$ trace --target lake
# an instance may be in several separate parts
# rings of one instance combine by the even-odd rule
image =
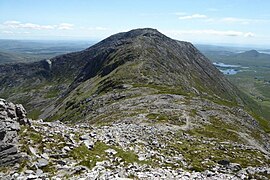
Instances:
[[[234,75],[238,73],[239,71],[240,70],[231,69],[227,69],[225,70],[219,69],[223,74],[230,75]]]
[[[223,74],[228,75],[234,75],[241,71],[241,70],[236,69],[238,68],[242,68],[242,66],[240,65],[234,65],[217,62],[214,62],[213,65],[215,65]]]

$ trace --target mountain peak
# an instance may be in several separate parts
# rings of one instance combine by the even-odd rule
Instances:
[[[139,29],[134,29],[127,32],[124,32],[116,34],[116,36],[119,35],[123,35],[123,37],[128,38],[136,37],[139,36],[154,35],[164,35],[160,33],[157,29],[149,28],[137,28]]]
[[[258,51],[254,50],[248,50],[250,51],[246,51],[242,53],[241,54],[245,56],[252,57],[257,57],[260,53]]]
[[[157,37],[164,37],[162,38],[167,37],[158,31],[158,30],[150,28],[140,28],[138,29],[134,29],[127,32],[123,32],[115,34],[105,39],[99,43],[97,45],[104,42],[104,41],[108,42],[109,41],[114,42],[114,44],[120,41],[124,41],[132,39],[139,37],[150,37],[152,38]]]
[[[136,28],[138,29],[133,29],[127,32],[130,33],[136,33],[134,32],[141,33],[154,33],[152,34],[156,33],[160,33],[157,29],[151,28]]]
[[[238,101],[238,92],[230,82],[213,66],[211,62],[190,43],[178,41],[172,39],[164,35],[155,29],[147,28],[136,29],[126,32],[118,33],[107,38],[83,51],[67,54],[50,59],[50,64],[48,69],[48,62],[44,63],[45,61],[33,64],[21,66],[21,73],[17,70],[17,77],[24,79],[37,78],[44,79],[44,82],[53,81],[69,82],[68,87],[62,94],[60,101],[66,101],[73,98],[73,93],[78,87],[85,88],[85,96],[102,94],[113,90],[117,91],[117,87],[123,87],[127,85],[140,93],[145,93],[143,89],[148,89],[150,94],[162,90],[170,93],[183,94],[193,94],[210,97],[217,97],[222,98],[228,101]],[[3,82],[7,85],[16,80],[10,79],[8,82],[5,78]],[[46,116],[54,114],[56,112],[46,113]],[[4,68],[3,72],[8,72],[9,68]],[[32,69],[37,70],[32,73]],[[31,69],[31,72],[26,71]],[[137,89],[135,87],[142,87]]]
[[[147,28],[136,29],[126,32],[119,33],[111,36],[103,40],[97,44],[89,48],[80,57],[87,57],[87,62],[75,79],[69,89],[71,91],[80,84],[95,77],[110,79],[118,84],[139,84],[144,87],[150,84],[160,85],[169,87],[173,86],[187,93],[191,92],[200,94],[203,93],[213,94],[233,100],[236,94],[233,87],[220,73],[191,43],[174,40],[166,36],[155,29]]]

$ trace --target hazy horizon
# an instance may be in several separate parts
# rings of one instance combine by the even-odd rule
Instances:
[[[246,47],[245,46],[270,48],[270,37],[268,30],[270,27],[270,12],[269,14],[270,1],[256,0],[248,2],[244,0],[235,1],[231,0],[227,1],[223,0],[217,1],[211,0],[201,1],[197,0],[191,1],[178,1],[174,0],[166,1],[144,1],[140,0],[136,1],[126,1],[122,0],[110,1],[94,1],[60,0],[56,1],[50,0],[43,1],[27,0],[2,0],[0,3],[0,39],[33,40],[43,40],[94,41],[96,42],[116,33],[126,31],[137,28],[144,28],[148,27],[157,29],[162,33],[172,38],[179,40],[188,41],[197,44],[203,44],[218,45],[227,44]]]
[[[66,43],[72,43],[77,44],[75,43],[84,44],[88,44],[92,45],[97,43],[104,39],[100,39],[94,40],[96,39],[1,39],[0,37],[0,44],[2,40],[3,41],[7,40],[8,41],[17,41],[26,42],[49,43],[53,43],[57,44]],[[241,44],[222,43],[197,43],[191,42],[195,45],[201,45],[210,46],[223,47],[242,48],[249,50],[255,49],[256,50],[266,50],[270,49],[270,44],[268,45]],[[181,39],[177,39],[175,40],[180,40],[181,42]],[[104,40],[106,38],[105,36]],[[187,41],[190,42],[192,41]]]

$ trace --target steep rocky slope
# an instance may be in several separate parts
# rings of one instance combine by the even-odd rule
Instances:
[[[270,146],[269,139],[269,122],[255,116],[249,111],[242,93],[235,88],[192,44],[171,39],[153,29],[139,29],[114,35],[83,51],[72,53],[35,63],[0,66],[0,93],[10,100],[20,100],[25,102],[27,108],[31,110],[32,114],[51,122],[35,121],[31,128],[24,128],[21,132],[22,142],[21,150],[28,153],[29,157],[27,161],[19,165],[15,171],[30,169],[32,176],[50,177],[54,176],[75,178],[82,177],[97,178],[130,177],[159,179],[165,174],[171,179],[186,178],[197,178],[204,179],[210,176],[220,178],[269,177],[269,152]],[[38,167],[40,157],[46,165]],[[27,177],[26,173],[20,175]]]
[[[6,101],[4,99],[0,99],[0,166],[9,165],[11,165],[15,163],[20,161],[21,155],[18,151],[17,142],[18,144],[18,132],[20,129],[20,125],[30,125],[29,121],[26,117],[26,112],[22,105],[18,104],[14,104]]]

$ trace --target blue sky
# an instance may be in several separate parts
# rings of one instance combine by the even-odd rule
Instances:
[[[181,40],[190,41],[194,43],[215,44],[227,43],[232,44],[270,46],[270,0],[164,0],[62,0],[0,0],[0,39],[31,39],[62,40],[100,40],[112,34],[137,28],[148,27],[155,28],[170,37]]]

